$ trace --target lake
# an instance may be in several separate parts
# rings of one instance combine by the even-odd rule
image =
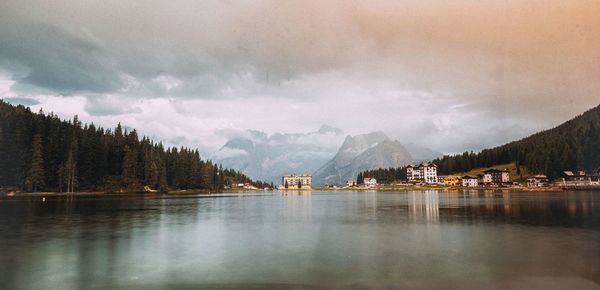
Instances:
[[[0,199],[0,289],[7,289],[196,289],[345,288],[410,289],[600,289],[600,192],[556,192],[552,193],[419,191],[415,192],[271,192],[236,195],[168,197],[164,196],[76,197],[68,200],[63,197],[49,197],[45,202],[38,197]]]

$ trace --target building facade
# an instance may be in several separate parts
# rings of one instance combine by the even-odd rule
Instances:
[[[449,175],[444,177],[444,181],[443,182],[445,186],[461,186],[462,184],[462,180],[460,176],[457,176]]]
[[[439,184],[444,185],[444,180],[446,176],[442,176],[438,175],[437,178],[436,183]]]
[[[527,186],[530,187],[543,187],[548,185],[548,179],[545,175],[541,175],[540,173],[540,175],[536,175],[527,179]]]
[[[563,186],[591,186],[600,185],[600,175],[596,172],[574,171],[563,171]]]
[[[377,180],[374,178],[364,178],[363,183],[364,185],[368,187],[372,187],[377,185]]]
[[[407,172],[407,179],[410,181],[422,181],[426,183],[437,183],[437,166],[432,163],[423,163],[417,166],[409,165],[406,170]]]
[[[311,189],[312,185],[312,176],[307,174],[290,174],[288,175],[284,175],[282,179],[282,188],[287,189]]]
[[[507,170],[492,169],[484,171],[484,174],[483,181],[487,183],[496,184],[501,184],[510,182],[510,178],[509,171]]]
[[[490,174],[484,174],[482,180],[483,183],[486,184],[491,184],[493,180],[492,175]]]
[[[477,187],[478,185],[478,179],[475,177],[469,176],[465,176],[463,177],[462,178],[462,186],[465,187]]]

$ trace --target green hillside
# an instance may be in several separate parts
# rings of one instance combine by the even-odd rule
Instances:
[[[528,170],[525,166],[520,166],[519,170],[518,170],[515,162],[505,164],[501,164],[493,166],[476,168],[466,172],[453,173],[453,175],[463,176],[467,175],[476,177],[485,173],[483,172],[492,169],[507,169],[509,172],[511,181],[523,181],[527,179],[531,175]]]

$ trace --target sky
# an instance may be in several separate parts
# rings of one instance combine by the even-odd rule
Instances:
[[[600,103],[600,1],[582,0],[473,1],[469,0],[442,1],[264,0],[214,0],[131,1],[2,0],[0,4],[0,97],[12,103],[25,105],[71,119],[76,113],[82,121],[112,128],[118,123],[170,145],[197,147],[205,156],[220,148],[227,139],[246,130],[260,130],[268,134],[315,131],[323,124],[334,126],[351,135],[381,130],[401,142],[417,144],[446,153],[476,150],[505,143],[557,125]]]

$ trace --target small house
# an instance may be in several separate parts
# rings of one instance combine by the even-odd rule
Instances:
[[[465,187],[477,187],[478,185],[478,180],[476,177],[468,176],[463,176],[462,179],[462,186]]]
[[[369,187],[373,187],[377,185],[377,180],[374,178],[364,178],[364,182],[363,182],[365,186]]]
[[[528,178],[527,181],[527,186],[532,188],[539,187],[544,187],[548,185],[548,179],[546,176],[546,175],[539,174]]]

